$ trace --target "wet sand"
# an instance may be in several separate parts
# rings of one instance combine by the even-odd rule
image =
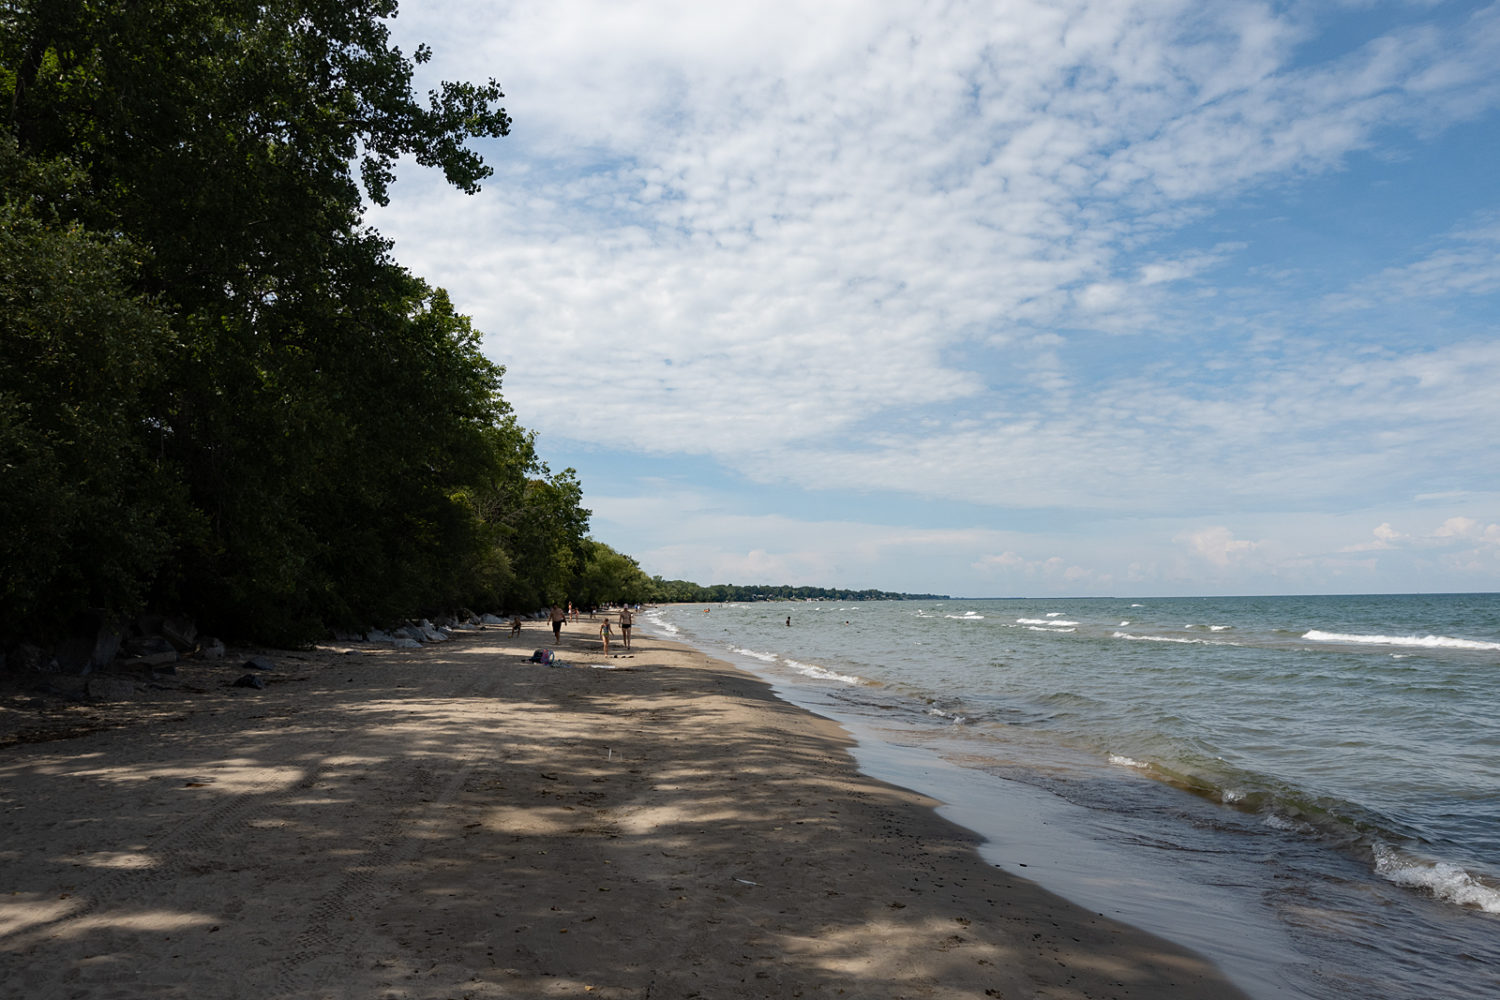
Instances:
[[[838,726],[777,699],[763,682],[685,646],[637,635],[630,655],[603,656],[594,621],[566,625],[557,668],[525,662],[533,649],[552,646],[547,624],[529,621],[520,638],[495,628],[410,652],[360,645],[294,653],[265,651],[278,664],[265,691],[230,687],[249,649],[220,664],[190,664],[119,702],[64,708],[11,687],[0,706],[0,978],[17,997],[45,998],[478,998],[580,996],[607,998],[1233,998],[1243,996],[1204,960],[1172,944],[1086,911],[983,862],[969,833],[939,818],[926,798],[857,773]]]

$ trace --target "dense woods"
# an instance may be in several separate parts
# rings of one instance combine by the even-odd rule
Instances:
[[[589,515],[574,471],[551,472],[501,396],[502,369],[481,354],[479,335],[445,295],[393,260],[389,243],[361,220],[365,202],[386,203],[397,159],[408,156],[472,195],[491,172],[465,142],[504,136],[510,126],[497,83],[444,83],[421,102],[412,91],[413,68],[431,55],[392,48],[385,19],[395,15],[396,0],[201,0],[142,4],[119,0],[0,0],[0,526],[0,641],[52,637],[146,610],[185,612],[213,633],[280,643],[456,608],[531,610],[547,603],[893,596],[867,592],[693,584],[648,577],[634,560],[588,537]]]
[[[220,633],[291,642],[322,630],[455,607],[531,607],[563,598],[597,555],[575,474],[550,471],[500,395],[503,370],[480,354],[478,335],[445,295],[393,261],[389,243],[362,222],[364,199],[385,203],[397,158],[411,157],[473,194],[490,172],[464,142],[508,132],[498,84],[445,83],[421,102],[411,90],[413,66],[429,56],[391,48],[386,23],[394,0],[195,0],[165,5],[102,0],[5,0],[0,10],[0,469],[0,619],[7,634],[54,635],[81,614],[125,614],[151,606],[184,610]]]

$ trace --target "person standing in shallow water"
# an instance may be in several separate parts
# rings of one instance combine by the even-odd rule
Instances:
[[[621,606],[619,621],[621,636],[621,641],[623,649],[628,651],[630,648],[631,631],[633,622],[633,614],[631,610],[628,606]]]
[[[554,645],[560,643],[560,634],[562,625],[565,618],[565,613],[561,607],[555,604],[551,607],[550,614],[551,627],[554,633]]]

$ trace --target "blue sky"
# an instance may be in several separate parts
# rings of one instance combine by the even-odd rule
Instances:
[[[407,267],[449,290],[507,372],[505,393],[552,467],[578,469],[596,536],[667,578],[866,587],[979,597],[1500,590],[1500,4],[1435,2],[766,2],[758,3],[406,0],[393,30],[406,52],[425,40],[436,53],[420,80],[498,78],[515,123],[510,138],[479,144],[497,174],[471,198],[406,163],[389,207],[369,213]]]

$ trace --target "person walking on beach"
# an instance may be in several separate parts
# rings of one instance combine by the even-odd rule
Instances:
[[[628,605],[622,605],[619,620],[623,649],[627,651],[630,649],[631,630],[633,622],[633,614]]]
[[[611,622],[607,617],[603,619],[600,628],[600,633],[603,644],[603,649],[605,656],[609,655],[609,641],[611,633]]]
[[[552,629],[554,633],[554,645],[560,643],[560,634],[562,625],[565,619],[565,613],[560,606],[554,604],[550,610],[550,620]]]

